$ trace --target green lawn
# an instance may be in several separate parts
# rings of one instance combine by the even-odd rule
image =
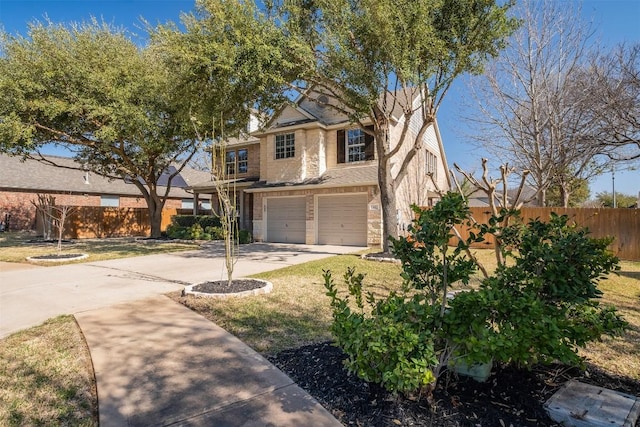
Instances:
[[[399,265],[363,260],[354,255],[342,255],[286,268],[254,276],[273,282],[274,288],[272,293],[254,298],[219,300],[189,296],[183,297],[178,293],[171,294],[171,297],[207,317],[238,337],[258,351],[267,354],[276,353],[284,349],[331,339],[330,332],[331,313],[321,274],[324,269],[331,269],[336,284],[343,285],[342,276],[348,266],[354,266],[360,272],[366,273],[365,283],[366,289],[380,295],[401,286],[400,269]],[[640,379],[640,263],[622,261],[620,274],[611,276],[600,285],[604,293],[602,302],[616,305],[630,324],[630,328],[623,337],[612,339],[606,338],[600,343],[593,343],[581,353],[591,362],[612,373]],[[496,267],[493,252],[489,250],[476,250],[479,260],[491,270]],[[472,286],[479,283],[479,274],[472,282]]]
[[[322,270],[329,269],[333,272],[336,283],[342,285],[342,276],[348,266],[355,266],[357,270],[366,273],[365,285],[374,293],[383,294],[401,285],[399,265],[363,260],[354,255],[342,255],[261,274],[256,276],[271,281],[274,285],[273,293],[247,298],[222,300],[190,297],[181,297],[178,292],[170,295],[223,327],[263,354],[272,354],[284,349],[331,339],[329,332],[331,314],[322,279]],[[72,317],[62,316],[35,328],[17,333],[0,341],[0,425],[18,426],[25,425],[97,425],[95,392],[93,388],[93,375],[82,335]],[[640,262],[621,262],[621,273],[603,282],[601,288],[604,292],[603,302],[615,304],[632,326],[623,337],[592,344],[582,354],[591,362],[610,373],[640,379]],[[490,268],[494,265],[492,251],[478,251],[480,259]]]
[[[197,249],[198,245],[194,243],[179,243],[168,241],[146,241],[133,238],[107,238],[103,239],[80,239],[62,245],[62,254],[84,253],[90,255],[85,260],[65,262],[67,263],[88,262],[137,256],[186,250]],[[9,233],[0,233],[0,261],[24,263],[27,257],[52,254],[57,254],[56,244],[41,244],[30,242],[36,240],[34,234],[21,232],[11,232]],[[40,265],[59,265],[62,263],[53,263],[41,262]]]

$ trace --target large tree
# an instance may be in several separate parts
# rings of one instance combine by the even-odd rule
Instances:
[[[299,41],[300,52],[306,49],[308,55],[299,61],[309,67],[300,79],[302,92],[312,99],[318,91],[328,94],[335,100],[331,106],[345,113],[367,133],[375,137],[378,163],[378,177],[383,215],[383,251],[389,248],[388,236],[397,236],[396,214],[396,192],[408,171],[408,166],[423,146],[423,137],[430,126],[434,125],[437,111],[452,82],[463,73],[480,73],[487,58],[497,55],[505,38],[516,24],[506,16],[511,3],[486,0],[283,0],[277,4],[287,32]],[[390,124],[399,111],[405,116],[398,144],[390,144]],[[303,92],[311,87],[318,90]]]
[[[67,148],[84,168],[113,179],[129,179],[139,189],[147,204],[151,220],[151,236],[159,238],[162,210],[173,180],[182,170],[202,144],[215,137],[209,133],[205,141],[196,137],[197,124],[222,123],[228,135],[232,135],[245,128],[253,102],[271,99],[276,87],[281,70],[272,65],[272,56],[278,52],[279,45],[271,45],[272,24],[256,19],[255,6],[237,0],[211,1],[197,1],[196,13],[184,16],[185,33],[176,24],[153,31],[151,44],[141,47],[135,44],[123,30],[93,20],[83,24],[34,23],[26,37],[1,34],[0,50],[0,151],[46,160],[39,153],[43,146],[53,143]],[[159,185],[160,177],[170,170],[168,177]]]
[[[516,9],[524,24],[514,34],[502,55],[490,65],[482,79],[474,79],[471,86],[477,101],[477,112],[470,120],[474,124],[472,137],[492,154],[520,170],[529,170],[529,184],[538,191],[538,205],[547,205],[546,192],[551,186],[558,190],[562,206],[568,206],[575,183],[595,177],[610,167],[613,152],[617,152],[608,141],[618,137],[617,129],[625,133],[630,127],[618,127],[622,113],[614,118],[610,115],[614,105],[630,106],[637,92],[623,100],[620,96],[626,89],[633,93],[629,85],[620,90],[619,78],[603,76],[595,85],[595,72],[606,64],[591,67],[589,60],[593,46],[591,42],[592,30],[589,24],[578,18],[580,11],[571,5],[548,0],[542,1],[526,0]],[[614,122],[605,130],[604,125],[607,120]],[[617,108],[618,112],[634,111]],[[604,135],[610,138],[605,142]]]
[[[593,54],[587,66],[576,83],[576,90],[589,93],[590,97],[585,100],[585,107],[594,123],[593,129],[592,142],[597,145],[612,159],[618,162],[632,162],[640,159],[640,42],[629,45],[623,44],[615,47],[611,52],[597,52]]]
[[[123,31],[93,20],[83,24],[33,23],[26,37],[2,34],[0,66],[0,96],[4,101],[0,106],[0,150],[45,161],[40,152],[43,146],[53,143],[67,148],[83,167],[103,176],[116,179],[128,178],[139,189],[147,204],[151,220],[152,237],[160,236],[161,212],[173,178],[178,174],[184,165],[179,163],[179,158],[189,158],[197,149],[191,136],[189,117],[180,104],[176,105],[167,71],[159,57],[152,52],[138,47]],[[173,162],[180,165],[173,171],[163,192],[159,194],[158,180]]]

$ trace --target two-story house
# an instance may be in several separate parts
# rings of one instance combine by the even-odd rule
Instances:
[[[294,103],[285,106],[275,114],[263,129],[252,133],[252,138],[242,141],[235,141],[228,145],[226,158],[228,177],[233,178],[238,196],[238,209],[242,228],[250,229],[256,241],[365,246],[376,246],[381,243],[382,225],[382,210],[377,177],[378,165],[373,138],[356,125],[350,123],[347,117],[329,106],[302,97]],[[446,159],[436,123],[424,134],[422,150],[413,159],[409,172],[397,187],[397,223],[400,231],[404,230],[414,217],[409,204],[430,205],[436,196],[434,180],[441,191],[449,188]],[[390,135],[392,147],[399,137],[404,119],[399,108],[393,115]],[[212,182],[191,186],[195,193],[214,193]],[[400,161],[392,162],[392,172],[396,177]],[[410,133],[414,132],[419,123],[411,122]]]

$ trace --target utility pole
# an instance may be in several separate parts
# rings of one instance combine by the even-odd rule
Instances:
[[[617,206],[616,196],[615,185],[615,165],[612,164],[612,196],[613,208],[616,208]]]

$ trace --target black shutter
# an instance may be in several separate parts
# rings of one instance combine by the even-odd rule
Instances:
[[[374,160],[375,156],[375,149],[374,138],[371,134],[365,133],[365,160]],[[373,131],[373,126],[368,126],[365,128],[369,131]]]
[[[345,130],[338,130],[337,133],[337,163],[345,163]]]

